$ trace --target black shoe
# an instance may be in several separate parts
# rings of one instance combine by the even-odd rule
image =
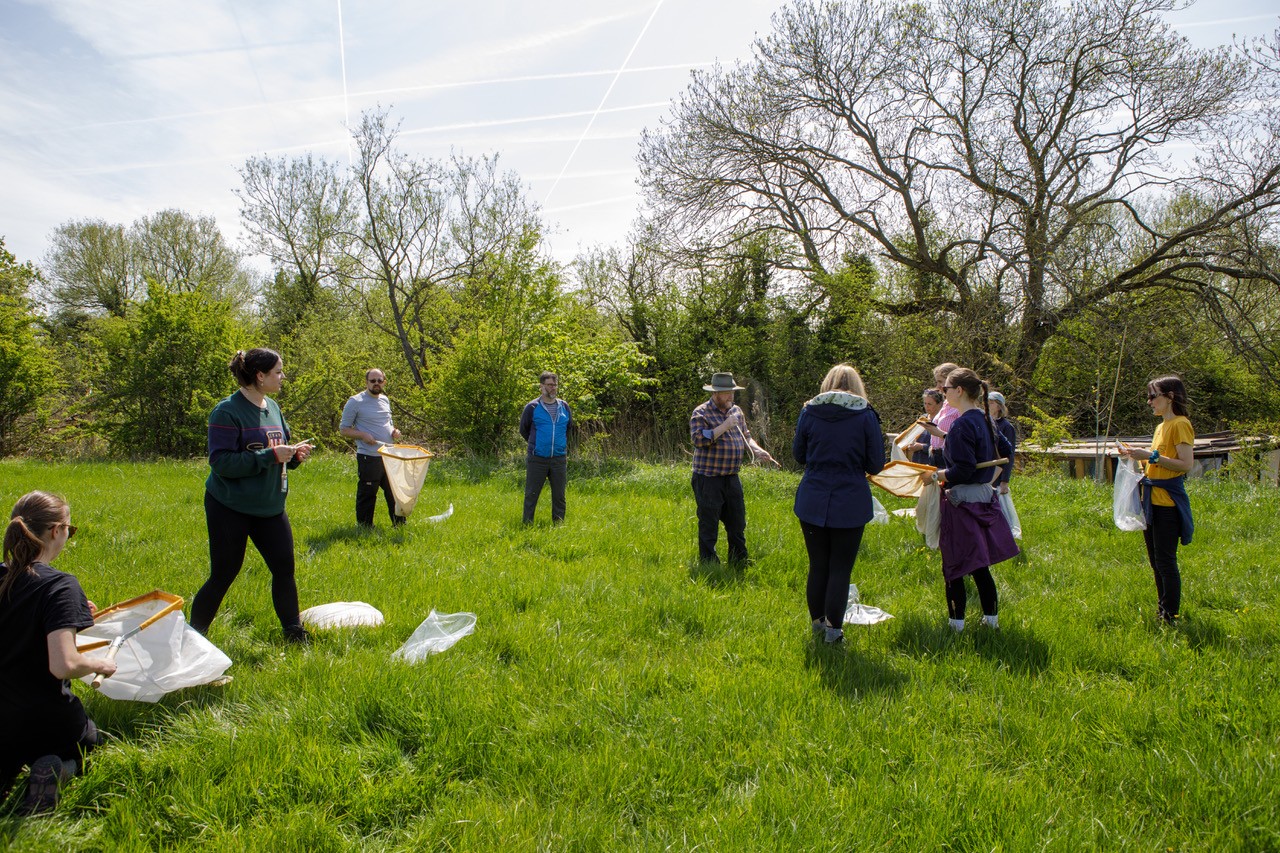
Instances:
[[[301,625],[294,627],[285,629],[284,634],[285,643],[290,644],[304,646],[310,646],[312,641],[311,634],[303,627]]]
[[[18,809],[20,815],[28,816],[52,811],[57,806],[59,799],[59,785],[70,776],[60,758],[54,755],[48,755],[40,758],[32,764],[25,796]]]

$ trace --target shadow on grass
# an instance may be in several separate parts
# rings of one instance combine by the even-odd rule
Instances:
[[[908,655],[927,658],[948,654],[973,652],[983,658],[1001,663],[1014,672],[1036,674],[1048,668],[1051,661],[1049,646],[1029,630],[1014,626],[1008,626],[996,631],[970,623],[962,634],[955,633],[943,619],[931,620],[916,616],[906,616],[899,621],[895,646]]]
[[[690,562],[688,572],[690,579],[696,583],[704,584],[712,588],[720,588],[743,583],[745,575],[746,564],[739,562],[724,563],[696,560]]]
[[[843,643],[829,646],[819,641],[807,644],[805,655],[805,667],[817,672],[825,688],[845,698],[856,699],[872,692],[897,694],[908,681],[908,677],[879,660],[867,657],[858,648],[859,642],[846,630],[846,639]]]
[[[150,733],[170,727],[176,719],[213,708],[223,708],[230,703],[226,686],[203,685],[177,690],[165,695],[157,703],[114,702],[109,705],[102,704],[90,711],[90,715],[104,736],[102,746],[108,746],[113,743],[135,741]]]
[[[345,543],[357,543],[376,538],[379,544],[403,542],[407,534],[408,524],[393,527],[388,521],[371,529],[354,524],[332,527],[328,531],[307,537],[304,541],[306,547],[312,554],[319,554],[336,544]]]
[[[1209,621],[1201,617],[1195,618],[1179,617],[1176,627],[1172,629],[1184,636],[1189,646],[1194,649],[1198,650],[1206,648],[1219,648],[1228,644],[1229,638],[1226,632],[1217,622]],[[1172,630],[1158,623],[1154,629],[1155,633],[1163,633]]]

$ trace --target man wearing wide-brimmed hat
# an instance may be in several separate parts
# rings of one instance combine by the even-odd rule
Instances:
[[[725,526],[729,562],[745,562],[748,558],[745,539],[745,503],[739,472],[744,451],[750,449],[755,459],[780,467],[779,463],[752,438],[741,409],[734,402],[734,392],[743,388],[737,385],[732,373],[713,373],[710,384],[703,386],[703,390],[712,392],[711,398],[693,411],[690,422],[691,437],[694,445],[692,487],[697,505],[699,552],[700,560],[719,563],[715,550],[720,522]]]

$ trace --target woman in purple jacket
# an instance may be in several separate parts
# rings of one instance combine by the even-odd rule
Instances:
[[[998,629],[998,592],[989,567],[1019,554],[1006,518],[999,507],[996,484],[1002,473],[1002,467],[978,467],[1001,457],[1012,459],[1013,448],[998,434],[987,413],[989,386],[972,370],[959,367],[948,375],[943,389],[949,403],[960,413],[946,433],[944,448],[945,466],[929,475],[933,483],[942,487],[939,539],[950,627],[957,632],[963,631],[967,600],[965,577],[972,576],[978,592],[985,626]]]
[[[806,594],[815,639],[820,636],[829,644],[843,640],[842,624],[848,598],[851,571],[859,549],[864,527],[873,517],[872,497],[866,475],[880,472],[884,464],[884,440],[878,415],[868,402],[862,380],[856,370],[848,364],[838,364],[828,372],[821,386],[821,393],[806,403],[799,417],[792,448],[795,460],[806,468],[796,494],[794,510],[802,529],[810,562]]]

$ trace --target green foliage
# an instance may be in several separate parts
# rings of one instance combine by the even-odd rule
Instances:
[[[212,300],[202,292],[170,292],[154,291],[123,318],[102,318],[92,327],[102,355],[91,405],[97,417],[97,428],[108,438],[113,453],[129,457],[150,455],[183,456],[202,454],[206,444],[208,414],[219,399],[234,390],[226,366],[233,352],[240,347],[245,333],[234,321],[230,303]]]
[[[541,370],[534,365],[534,351],[546,340],[558,301],[559,278],[553,267],[537,256],[537,235],[531,232],[518,244],[513,254],[489,257],[469,279],[457,303],[461,322],[450,349],[443,354],[435,368],[430,390],[434,425],[442,439],[481,453],[495,452],[512,438],[521,408],[526,401],[529,376]]]
[[[209,635],[234,660],[228,686],[182,690],[154,704],[116,702],[72,684],[108,739],[50,817],[26,821],[10,814],[21,789],[0,807],[0,839],[7,850],[897,850],[1270,850],[1280,823],[1276,652],[1280,647],[1280,578],[1268,571],[1280,490],[1231,481],[1189,483],[1197,519],[1196,542],[1178,552],[1184,573],[1183,620],[1175,629],[1159,626],[1141,535],[1115,530],[1108,489],[1088,481],[1015,476],[1012,487],[1026,529],[1025,556],[993,569],[1001,597],[1000,632],[982,630],[971,597],[968,628],[957,637],[947,627],[939,558],[903,519],[867,528],[854,573],[863,600],[897,617],[873,627],[849,626],[843,649],[813,645],[804,601],[805,549],[791,506],[796,475],[755,469],[744,474],[753,564],[738,570],[698,566],[687,466],[617,465],[606,479],[570,475],[566,524],[520,524],[522,466],[495,467],[447,458],[433,464],[418,509],[405,528],[361,534],[351,522],[352,469],[346,458],[322,454],[292,474],[289,510],[297,543],[302,604],[362,599],[385,613],[383,627],[324,631],[307,650],[282,646],[268,574],[253,548]],[[13,460],[0,463],[0,488],[10,496],[38,487],[66,494],[81,530],[57,563],[101,605],[158,587],[190,597],[207,572],[207,537],[199,501],[204,461],[67,465]],[[477,614],[476,632],[442,654],[410,666],[389,657],[432,610]],[[456,514],[437,526],[422,517],[453,502]]]
[[[1027,440],[1029,444],[1044,448],[1049,448],[1070,439],[1073,433],[1070,428],[1071,420],[1068,416],[1055,417],[1045,412],[1033,403],[1027,402],[1026,407],[1029,412],[1023,416],[1023,424],[1030,424],[1030,431]]]
[[[7,456],[28,446],[42,425],[57,390],[57,377],[54,358],[41,334],[27,294],[40,278],[31,264],[18,265],[15,257],[4,248],[4,240],[0,237],[0,456]]]
[[[388,350],[386,338],[369,334],[367,325],[352,315],[327,316],[320,314],[308,320],[283,339],[280,350],[287,377],[279,402],[293,432],[299,439],[314,439],[318,446],[348,449],[352,443],[338,433],[342,408],[349,396],[365,389],[364,376],[368,369],[386,364],[399,364],[397,353]],[[394,399],[398,392],[412,387],[405,371],[395,372],[383,368],[389,375],[388,393]],[[397,404],[392,412],[398,425],[406,435],[409,431],[402,423],[405,414]]]

